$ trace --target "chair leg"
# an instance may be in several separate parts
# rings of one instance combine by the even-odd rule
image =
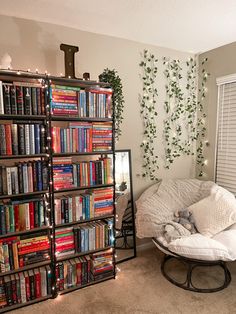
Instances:
[[[224,289],[230,284],[231,280],[231,276],[230,272],[227,267],[225,262],[221,261],[212,262],[196,260],[192,260],[184,258],[167,255],[165,255],[161,265],[161,271],[164,277],[173,284],[183,289],[196,292],[203,293],[210,293],[219,291]],[[208,266],[213,267],[218,266],[222,268],[224,272],[224,283],[221,285],[215,288],[198,288],[193,285],[192,280],[192,274],[195,268],[200,267],[205,267]],[[170,277],[165,268],[166,265],[168,261],[173,260],[171,259],[176,259],[184,264],[187,268],[186,280],[182,283]]]

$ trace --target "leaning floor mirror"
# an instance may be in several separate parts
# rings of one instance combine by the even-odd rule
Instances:
[[[116,150],[115,155],[115,171],[116,193],[116,227],[115,225],[116,233],[116,247],[117,263],[121,262],[126,261],[132,258],[136,257],[135,225],[134,214],[134,206],[133,197],[132,180],[131,157],[131,152],[128,148],[124,150]]]

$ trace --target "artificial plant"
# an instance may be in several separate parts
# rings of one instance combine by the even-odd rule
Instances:
[[[115,126],[115,139],[117,143],[121,134],[121,126],[123,119],[124,103],[123,88],[121,79],[118,73],[115,69],[110,69],[106,68],[99,76],[99,81],[109,83],[111,87],[113,90],[113,94],[112,98],[114,114]]]

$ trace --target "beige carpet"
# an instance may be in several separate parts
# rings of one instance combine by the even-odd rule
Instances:
[[[229,266],[232,276],[232,281],[229,287],[223,291],[211,294],[202,294],[186,291],[176,287],[167,281],[160,273],[160,261],[163,255],[155,248],[140,252],[137,258],[124,263],[120,265],[121,271],[118,276],[118,279],[107,281],[98,285],[79,290],[66,295],[60,296],[58,299],[50,300],[14,311],[10,312],[16,314],[42,314],[67,314],[74,313],[93,314],[140,313],[148,313],[175,314],[180,313],[193,314],[198,313],[203,314],[208,313],[217,314],[236,313],[236,263],[231,263]],[[208,282],[202,273],[202,281]],[[217,277],[211,279],[217,281]]]

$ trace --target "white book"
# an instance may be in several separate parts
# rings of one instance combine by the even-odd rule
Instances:
[[[23,273],[19,273],[20,281],[21,298],[21,300],[22,303],[26,303],[27,302],[26,295],[26,289],[25,278]]]
[[[26,155],[30,155],[30,135],[29,126],[27,123],[25,126],[25,147]]]
[[[15,194],[19,194],[19,189],[18,174],[18,168],[16,167],[12,167],[11,170],[12,184],[14,184]]]
[[[41,267],[40,269],[41,283],[41,293],[42,297],[48,296],[47,295],[47,275],[46,268]]]
[[[3,94],[3,90],[2,81],[0,81],[0,114],[4,114],[4,109]]]
[[[11,167],[6,167],[7,184],[7,194],[10,195],[12,194],[12,187],[11,172]]]
[[[26,230],[30,230],[30,214],[29,207],[29,203],[25,203],[25,222]]]
[[[35,138],[34,125],[32,124],[30,125],[29,126],[30,142],[30,154],[33,154],[31,155],[35,154]]]

